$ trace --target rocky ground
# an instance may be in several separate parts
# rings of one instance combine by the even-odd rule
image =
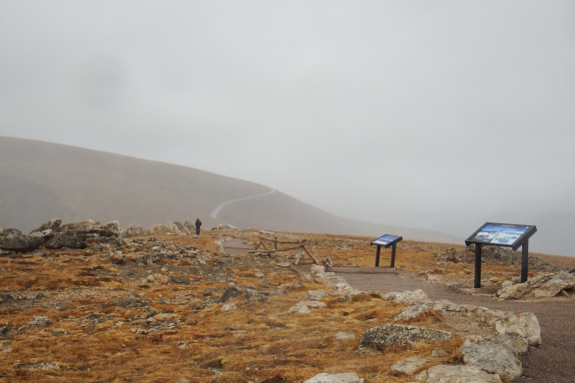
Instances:
[[[225,242],[236,237],[257,245],[263,237],[295,242],[305,240],[306,248],[316,259],[338,266],[373,266],[375,248],[368,245],[371,238],[310,234],[279,233],[222,228],[202,232],[201,236],[163,234],[159,229],[156,234],[106,240],[91,234],[80,238],[78,248],[37,245],[29,252],[2,251],[0,266],[0,381],[65,381],[230,382],[290,382],[351,381],[382,382],[439,381],[445,376],[475,375],[474,381],[506,381],[520,374],[521,364],[519,355],[538,342],[536,318],[470,306],[431,301],[423,292],[390,294],[374,291],[357,291],[313,262],[302,250],[237,254],[225,250]],[[472,265],[459,260],[445,259],[436,255],[450,253],[453,246],[405,241],[400,243],[396,263],[401,274],[447,284],[463,291],[473,285]],[[519,274],[519,265],[493,259],[484,264],[484,294],[493,294]],[[497,352],[505,362],[487,367],[476,355]],[[61,241],[70,241],[69,234],[57,234]],[[44,244],[55,236],[44,231]],[[528,318],[531,324],[518,324],[519,318]],[[530,272],[533,278],[539,273],[535,265]],[[559,290],[573,295],[569,288]]]

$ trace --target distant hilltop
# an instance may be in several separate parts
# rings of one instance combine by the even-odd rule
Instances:
[[[436,231],[377,224],[343,218],[326,212],[266,186],[187,167],[52,143],[16,138],[0,137],[0,227],[10,227],[29,232],[42,222],[58,217],[64,222],[76,222],[91,219],[103,222],[117,221],[124,227],[133,224],[149,227],[160,222],[169,222],[200,218],[207,227],[226,224],[241,228],[256,227],[267,230],[377,236],[386,233],[398,234],[407,239],[448,243],[463,243],[461,238]]]

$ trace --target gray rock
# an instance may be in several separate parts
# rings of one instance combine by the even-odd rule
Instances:
[[[467,339],[460,348],[465,364],[477,367],[489,373],[508,376],[509,378],[514,379],[520,376],[522,372],[522,366],[514,350],[505,344],[486,342],[471,342]]]
[[[392,319],[395,321],[406,320],[411,320],[416,318],[429,312],[429,307],[425,304],[420,304],[416,305],[410,306],[403,311]]]
[[[334,336],[334,339],[337,340],[355,339],[356,338],[354,334],[348,333],[342,331],[338,331]]]
[[[483,339],[493,343],[498,343],[503,344],[511,348],[515,353],[519,354],[524,353],[528,351],[528,343],[526,339],[517,335],[502,334],[495,336],[488,336]]]
[[[494,322],[495,328],[498,334],[502,334],[517,335],[525,339],[529,345],[534,346],[541,344],[541,329],[537,317],[532,313],[526,312],[528,313],[522,313],[509,316],[505,318],[499,319]]]
[[[37,232],[43,232],[47,230],[51,230],[53,232],[60,232],[61,220],[62,219],[56,218],[53,219],[48,221],[44,223],[37,228],[31,231],[30,234]]]
[[[371,348],[379,351],[383,351],[387,348],[392,346],[399,345],[405,347],[411,347],[420,343],[430,343],[452,339],[452,334],[446,332],[411,326],[386,324],[382,327],[377,327],[369,329],[363,335],[360,348]]]
[[[83,239],[75,235],[70,235],[63,233],[57,233],[44,244],[45,247],[49,249],[59,249],[64,247],[71,248],[83,248],[87,247]]]
[[[431,383],[501,383],[501,380],[498,375],[487,373],[476,367],[461,365],[438,365],[431,368],[415,376],[419,382]]]
[[[360,378],[355,373],[351,373],[340,373],[336,374],[322,373],[316,375],[308,380],[304,381],[304,383],[364,383],[364,379]]]
[[[229,301],[239,296],[244,294],[244,292],[238,288],[234,286],[231,286],[226,289],[224,293],[220,299],[220,302],[224,303]]]
[[[405,375],[412,376],[419,369],[429,362],[429,361],[423,358],[417,356],[413,356],[402,360],[396,363],[391,366],[392,373],[395,375]]]

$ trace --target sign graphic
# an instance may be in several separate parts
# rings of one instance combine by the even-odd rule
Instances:
[[[377,245],[386,246],[393,242],[398,240],[401,237],[393,235],[386,234],[382,236],[371,242],[372,246],[373,244]]]
[[[482,227],[481,227],[474,237],[473,237],[468,240],[475,242],[480,242],[493,245],[501,245],[512,246],[520,237],[526,233],[531,226],[525,225],[504,224],[492,223],[487,223]]]

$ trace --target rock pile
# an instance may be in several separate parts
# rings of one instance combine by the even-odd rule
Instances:
[[[28,252],[43,246],[49,249],[58,249],[63,247],[70,248],[84,248],[89,246],[93,247],[102,244],[107,244],[115,246],[120,246],[123,242],[120,236],[121,228],[118,222],[114,221],[104,224],[98,221],[88,220],[68,224],[61,226],[61,220],[57,218],[45,223],[33,230],[28,234],[23,233],[17,229],[11,228],[0,228],[0,250],[11,252]]]
[[[187,228],[178,221],[169,222],[169,223],[153,225],[148,229],[148,233],[152,235],[167,234],[185,235],[189,234]]]

